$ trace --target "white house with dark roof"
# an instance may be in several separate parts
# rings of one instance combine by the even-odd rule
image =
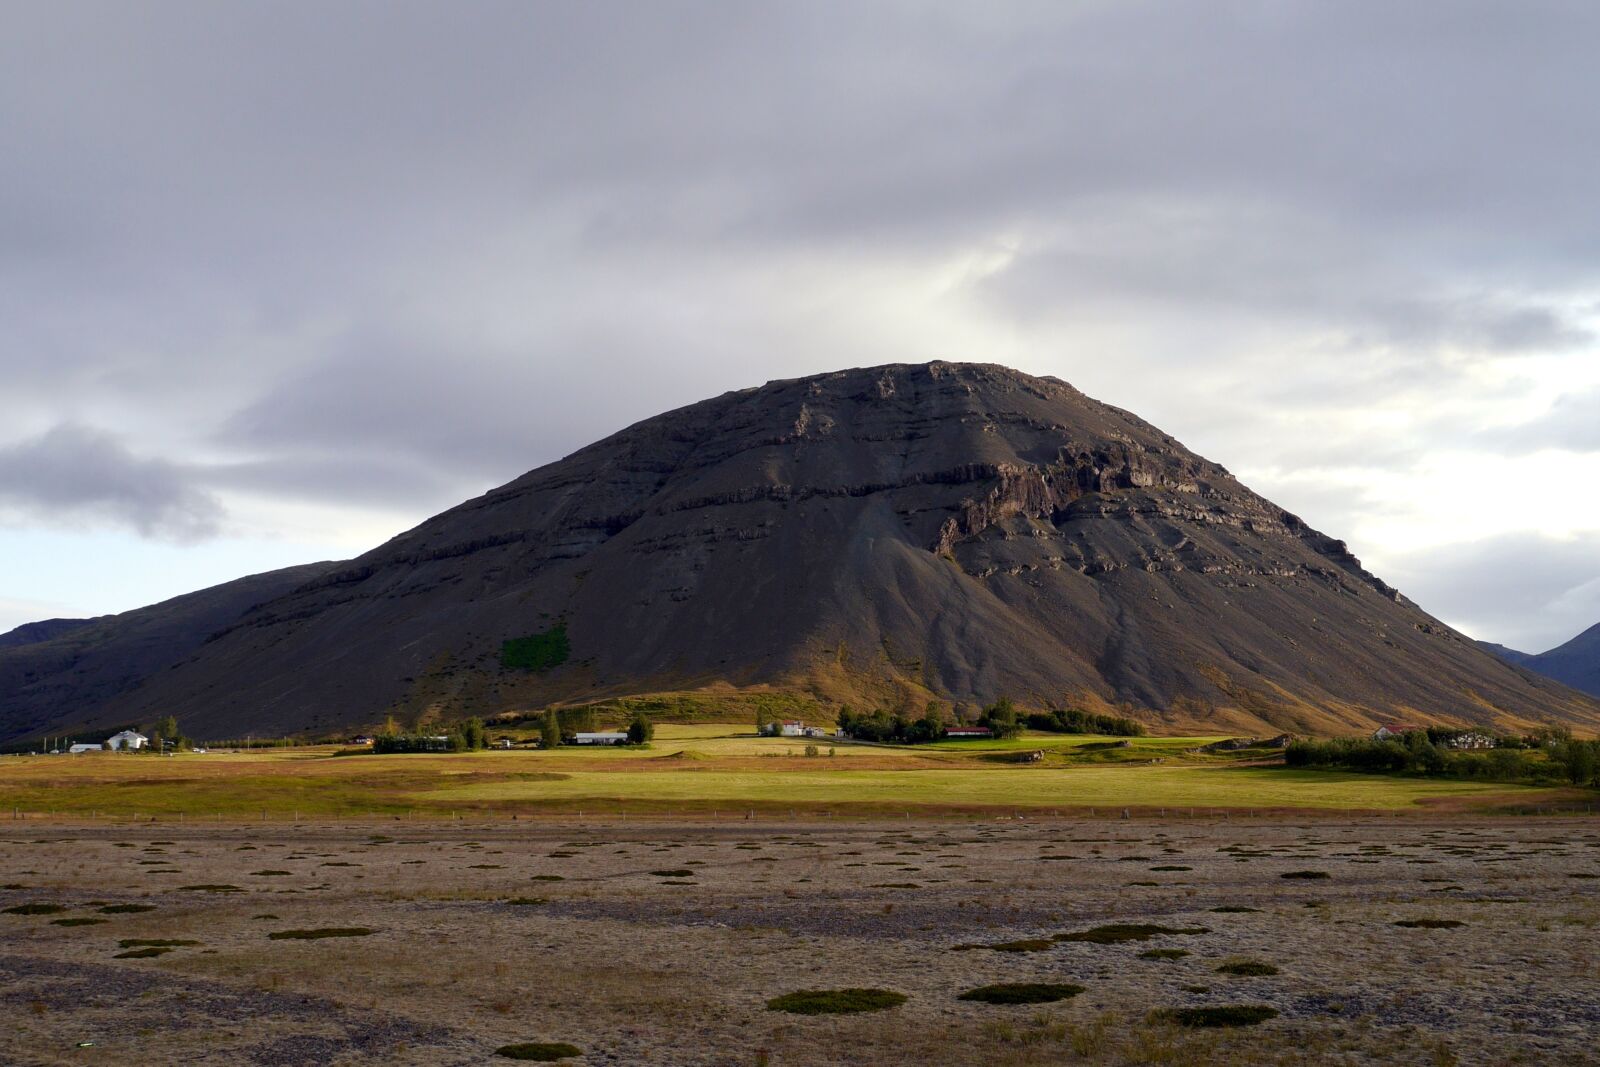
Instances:
[[[105,743],[105,747],[110,750],[122,750],[126,749],[135,750],[142,749],[147,745],[149,740],[146,736],[131,730],[124,730],[110,737]]]

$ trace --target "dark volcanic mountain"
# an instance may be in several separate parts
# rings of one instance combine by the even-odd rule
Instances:
[[[329,569],[334,564],[322,563],[255,575],[130,612],[91,619],[53,620],[25,625],[0,636],[0,742],[88,726],[131,721],[121,713],[134,690],[191,655],[212,634],[238,619],[247,609],[288,592]]]
[[[1600,696],[1600,624],[1596,624],[1557,648],[1538,654],[1528,654],[1496,644],[1480,643],[1486,648],[1510,662],[1592,695]]]
[[[993,366],[936,364],[847,371],[742,390],[650,419],[429,520],[377,549],[249,610],[179,663],[96,712],[123,720],[174,712],[196,733],[212,736],[376,721],[389,711],[473,713],[638,693],[767,686],[865,706],[939,699],[977,703],[1004,693],[1027,705],[1115,706],[1173,728],[1339,733],[1394,717],[1513,726],[1555,720],[1600,725],[1600,703],[1487,654],[1368,574],[1340,542],[1313,530],[1152,426],[1061,383]],[[538,675],[501,665],[502,642],[564,628],[571,658]]]

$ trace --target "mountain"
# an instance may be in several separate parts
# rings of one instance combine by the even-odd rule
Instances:
[[[96,620],[88,619],[70,619],[58,618],[23,624],[6,633],[0,634],[0,649],[13,648],[45,642],[91,624]]]
[[[133,691],[195,652],[210,635],[236,620],[249,608],[283,594],[327,571],[333,564],[322,563],[285,569],[242,579],[126,613],[83,620],[53,620],[25,625],[0,636],[0,742],[85,727],[132,721],[120,713]]]
[[[1119,708],[1165,730],[1348,733],[1394,717],[1514,727],[1559,720],[1589,728],[1600,725],[1600,703],[1486,653],[1369,574],[1341,542],[1316,531],[1135,415],[1093,400],[1063,382],[987,365],[932,363],[843,371],[737,391],[649,419],[433,518],[354,560],[328,569],[242,612],[175,664],[111,699],[79,702],[70,686],[58,691],[59,716],[125,722],[173,712],[197,736],[330,728],[437,710],[450,716],[645,693],[783,691],[830,703],[918,708],[928,699],[978,704],[1005,693],[1024,705]]]
[[[1557,648],[1538,654],[1523,653],[1503,646],[1480,642],[1482,646],[1513,663],[1592,695],[1600,696],[1600,624],[1596,624]]]

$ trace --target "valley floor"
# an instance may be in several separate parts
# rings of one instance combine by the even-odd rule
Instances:
[[[1600,821],[1590,817],[1299,815],[1273,818],[1017,817],[992,813],[983,818],[591,817],[279,822],[11,820],[0,850],[0,1062],[19,1064],[487,1064],[509,1042],[571,1042],[591,1065],[1028,1064],[1064,1063],[1407,1064],[1600,1063],[1600,952]],[[871,1014],[803,1016],[768,1010],[767,1000],[796,990],[875,986],[906,995],[904,1004]],[[1001,1007],[957,999],[964,990],[995,982],[1074,983],[1082,993],[1052,1004]],[[1160,1016],[1167,1008],[1266,1005],[1277,1016],[1240,1029],[1184,1029]],[[1054,939],[1109,924],[1150,924],[1171,930],[1128,941]],[[1237,976],[1217,969],[1233,962],[1266,964],[1277,973]],[[1461,924],[1444,928],[1397,926],[1416,919]]]

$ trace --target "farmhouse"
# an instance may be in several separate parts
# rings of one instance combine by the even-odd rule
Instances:
[[[618,745],[627,743],[628,735],[624,732],[616,732],[580,732],[576,734],[574,743],[580,745]]]
[[[1411,724],[1398,722],[1381,725],[1372,735],[1373,741],[1381,741],[1401,738],[1408,733],[1420,731],[1425,728]]]
[[[945,738],[956,739],[979,739],[992,737],[993,733],[990,728],[982,726],[955,726],[947,729],[945,733]]]
[[[1495,738],[1475,731],[1467,731],[1449,738],[1443,742],[1444,747],[1452,749],[1465,750],[1472,750],[1491,749],[1497,747],[1497,742]]]
[[[88,743],[77,743],[70,746],[68,750],[69,754],[77,754],[85,752],[98,752],[104,750],[104,745],[96,743],[92,744]]]
[[[770,736],[787,736],[791,737],[808,736],[806,724],[800,720],[774,720],[762,726],[761,733]]]
[[[148,737],[131,730],[124,730],[114,735],[105,742],[105,748],[112,750],[130,749],[135,750],[144,748],[148,743]]]

